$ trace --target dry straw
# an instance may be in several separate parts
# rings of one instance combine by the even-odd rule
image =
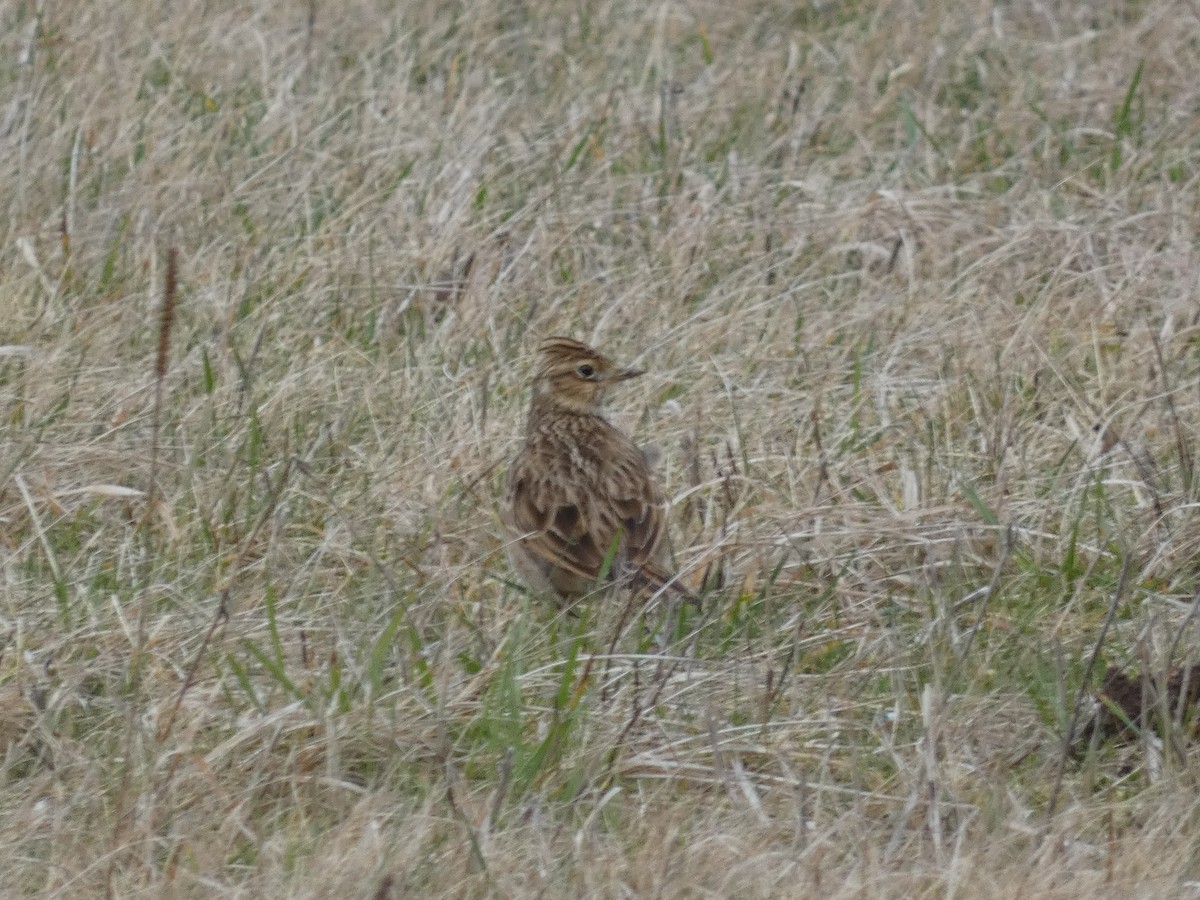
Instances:
[[[0,839],[0,883],[14,896],[238,896],[1174,896],[1194,892],[1197,832],[1192,710],[1169,700],[1193,659],[1199,539],[1193,425],[1200,417],[1195,276],[1200,235],[1196,5],[1180,0],[1152,3],[631,3],[128,2],[8,4],[0,8],[0,169],[5,207],[0,274]],[[561,608],[526,591],[504,556],[503,469],[518,450],[538,343],[564,333],[648,370],[611,398],[611,421],[639,445],[657,444],[669,557],[705,598],[701,611],[632,599]],[[1088,728],[1102,671],[1140,689],[1144,728]]]

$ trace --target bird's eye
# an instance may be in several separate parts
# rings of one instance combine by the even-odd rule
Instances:
[[[592,365],[585,363],[577,366],[577,374],[586,379],[594,377],[595,371]]]

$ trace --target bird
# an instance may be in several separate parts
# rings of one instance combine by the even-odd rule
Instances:
[[[596,589],[605,573],[609,582],[626,585],[636,591],[661,594],[699,606],[699,600],[663,562],[666,503],[652,473],[652,452],[643,449],[604,416],[603,403],[611,387],[645,374],[643,370],[618,366],[601,352],[578,340],[562,336],[548,338],[539,345],[523,444],[506,473],[502,520],[509,538],[507,548],[514,569],[535,592],[571,603]]]

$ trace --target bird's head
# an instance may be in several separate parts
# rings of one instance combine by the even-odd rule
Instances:
[[[584,343],[565,337],[551,337],[539,346],[537,370],[534,381],[534,395],[536,401],[546,402],[563,409],[578,413],[597,413],[608,390],[613,384],[643,375],[643,370],[619,367],[604,355]]]

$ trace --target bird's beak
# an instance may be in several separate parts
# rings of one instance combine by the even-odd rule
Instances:
[[[609,377],[610,381],[623,381],[635,378],[644,375],[646,371],[632,368],[625,368],[612,371]]]

